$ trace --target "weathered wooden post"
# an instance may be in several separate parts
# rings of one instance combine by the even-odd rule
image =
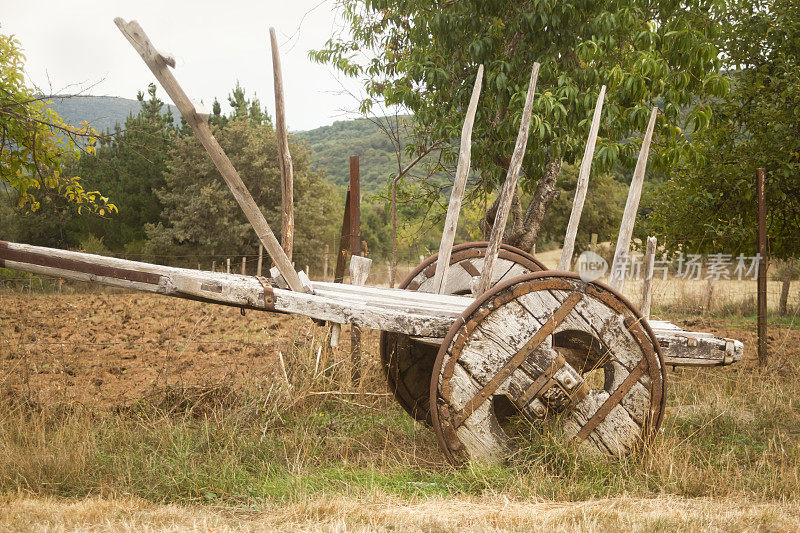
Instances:
[[[226,258],[226,273],[230,274],[231,270],[231,260],[230,258]]]
[[[360,218],[360,195],[359,156],[350,156],[349,162],[350,170],[350,199],[349,212],[350,218],[349,222],[350,232],[350,285],[363,285],[369,271],[370,260],[360,257],[361,249]],[[351,328],[351,376],[353,384],[357,385],[360,381],[361,339],[361,327],[352,323]]]
[[[788,298],[790,290],[790,285],[794,267],[794,257],[790,257],[788,260],[784,261],[784,272],[782,280],[781,291],[779,303],[779,316],[786,316],[788,309]]]
[[[758,343],[758,359],[760,367],[765,368],[768,362],[767,331],[767,271],[768,267],[767,258],[766,225],[766,203],[765,182],[766,172],[765,168],[758,168],[757,173],[757,243],[759,260],[758,264],[757,285],[757,306],[758,312],[757,321]]]
[[[515,146],[511,159],[506,179],[502,189],[498,208],[486,252],[484,265],[478,286],[477,294],[482,294],[488,290],[491,285],[494,265],[498,255],[506,224],[517,185],[519,173],[525,153],[529,132],[533,100],[539,72],[540,63],[534,63],[531,74],[522,118]]]
[[[241,262],[241,275],[246,275],[246,256],[243,256]]]
[[[258,258],[257,263],[257,276],[261,277],[262,275],[263,259],[263,245],[259,244]]]
[[[647,129],[642,143],[626,203],[621,224],[612,265],[609,284],[614,290],[621,291],[624,281],[623,269],[624,262],[629,260],[629,253],[630,243],[640,200],[651,141],[658,112],[658,107],[653,107]]]
[[[657,242],[656,237],[652,236],[647,239],[645,258],[644,256],[644,272],[642,290],[642,300],[640,310],[641,314],[645,319],[649,319],[651,310],[652,294],[652,280],[654,272],[654,265]]]
[[[273,68],[276,111],[276,132],[278,144],[278,152],[282,181],[282,224],[281,228],[282,246],[288,258],[292,259],[294,224],[293,195],[293,164],[289,148],[287,127],[285,117],[285,107],[281,65],[275,29],[271,27],[269,31],[270,35]]]
[[[354,385],[358,385],[361,378],[361,328],[352,324],[351,329],[351,380]],[[352,255],[350,262],[350,284],[356,286],[361,286],[365,285],[371,266],[372,260],[358,255]]]
[[[329,252],[330,247],[327,243],[325,246],[323,262],[323,276],[322,281],[327,283],[328,274]]]
[[[216,272],[216,261],[212,259],[211,272]]]
[[[561,256],[558,266],[558,270],[570,270],[577,232],[588,188],[588,182],[599,128],[606,88],[603,84],[596,105],[580,168],[572,210],[568,224]]]
[[[434,279],[434,292],[441,294],[443,291],[450,260],[461,207],[470,167],[472,138],[472,131],[482,85],[483,71],[482,63],[478,69],[461,134],[459,157],[440,244]]]

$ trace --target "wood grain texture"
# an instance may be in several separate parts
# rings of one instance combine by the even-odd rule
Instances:
[[[271,48],[275,99],[275,122],[278,145],[278,156],[281,173],[282,209],[281,241],[283,249],[290,261],[292,260],[294,228],[293,187],[293,163],[289,147],[285,111],[285,104],[281,63],[275,28],[269,28]]]
[[[480,64],[478,69],[461,134],[459,157],[445,221],[439,251],[439,257],[434,278],[433,292],[440,294],[448,294],[443,283],[450,265],[450,259],[464,193],[470,168],[472,139],[472,131],[482,84],[484,66]]]
[[[502,242],[506,224],[517,185],[518,178],[527,145],[533,101],[540,67],[539,63],[534,63],[531,74],[518,135],[506,178],[500,195],[500,199],[486,254],[486,259],[479,286],[479,294],[486,292],[491,286],[494,265]]]
[[[624,278],[621,267],[624,261],[628,260],[631,239],[641,196],[646,167],[653,133],[658,112],[658,107],[653,107],[645,135],[643,139],[624,210],[612,266],[609,284],[614,290],[620,291],[624,283]]]
[[[576,236],[586,197],[591,167],[599,129],[606,88],[603,84],[597,100],[580,168],[572,209],[565,236],[564,243],[557,270],[566,271],[570,270]]]

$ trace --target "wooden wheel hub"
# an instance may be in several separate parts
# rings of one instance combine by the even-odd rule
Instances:
[[[556,429],[566,442],[575,442],[589,449],[617,456],[629,453],[652,437],[660,424],[664,398],[663,358],[648,325],[622,296],[600,283],[587,283],[568,273],[538,272],[501,283],[470,306],[451,329],[438,352],[430,392],[432,424],[440,444],[448,459],[457,464],[466,458],[498,461],[513,452],[517,445],[503,428],[504,406],[511,405],[525,422],[549,432]]]

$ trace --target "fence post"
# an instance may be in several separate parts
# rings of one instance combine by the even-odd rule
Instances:
[[[259,244],[259,248],[257,264],[257,276],[261,277],[262,275],[263,259],[263,245]]]
[[[242,275],[246,275],[246,256],[244,256],[242,257],[241,268],[241,273]]]
[[[226,273],[230,274],[231,270],[231,260],[232,259],[228,258],[226,260]]]
[[[765,368],[768,361],[767,338],[767,255],[766,230],[766,211],[765,178],[766,172],[764,168],[758,168],[757,173],[757,215],[758,219],[757,236],[757,242],[759,258],[757,282],[757,301],[758,315],[757,320],[758,342],[758,359],[760,367]]]
[[[353,324],[351,327],[351,378],[353,385],[357,386],[360,382],[361,376],[360,368],[361,364],[361,328]],[[371,266],[372,260],[356,255],[352,255],[350,263],[350,269],[351,285],[360,286],[365,285]]]
[[[788,260],[784,261],[784,274],[782,282],[780,299],[779,302],[779,316],[786,316],[788,311],[788,299],[790,288],[791,279],[794,267],[794,257],[790,257]]]
[[[212,260],[211,271],[212,272],[216,272],[216,264],[215,259],[213,262]]]
[[[327,281],[328,273],[329,251],[329,246],[327,243],[325,246],[323,265],[323,274],[322,281],[325,282]]]
[[[647,238],[646,251],[644,261],[644,274],[642,290],[642,302],[640,310],[641,314],[646,320],[650,317],[652,297],[652,281],[654,270],[654,264],[657,241],[655,236]],[[596,247],[596,234],[593,234],[594,244]]]

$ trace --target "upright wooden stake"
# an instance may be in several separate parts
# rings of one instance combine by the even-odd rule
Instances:
[[[244,256],[242,257],[241,266],[241,275],[246,275],[246,257]]]
[[[779,316],[786,316],[788,311],[788,298],[790,290],[791,279],[794,267],[794,257],[790,257],[788,260],[784,261],[784,273],[782,281],[780,298],[779,303]]]
[[[358,385],[361,378],[361,328],[353,324],[351,327],[351,380],[354,385]],[[372,260],[356,255],[352,255],[350,262],[350,271],[351,285],[362,286],[365,284],[371,267]]]
[[[644,137],[631,183],[621,224],[611,271],[609,285],[614,289],[620,292],[624,283],[623,266],[628,259],[630,243],[640,200],[649,151],[658,110],[655,106],[652,111],[648,126]]]
[[[230,274],[231,270],[231,260],[230,258],[226,258],[226,273]]]
[[[325,245],[325,246],[323,266],[323,277],[322,281],[327,283],[328,273],[329,253],[329,249],[330,249],[328,244]]]
[[[518,135],[506,178],[503,187],[498,208],[486,252],[484,267],[478,287],[478,294],[483,294],[491,285],[494,264],[498,255],[511,205],[516,188],[519,174],[526,148],[529,132],[533,100],[539,71],[540,63],[534,63],[530,78],[529,85]]]
[[[276,111],[276,132],[278,144],[278,151],[282,180],[282,225],[281,230],[282,246],[288,258],[292,259],[294,224],[293,195],[293,165],[288,142],[288,135],[285,117],[285,107],[281,65],[275,29],[271,27],[270,31],[271,48],[273,68]]]
[[[175,67],[174,58],[160,53],[152,44],[140,25],[135,21],[126,22],[118,17],[114,21],[123,34],[137,51],[175,104],[206,150],[254,229],[259,239],[265,247],[290,288],[295,291],[312,292],[311,287],[304,286],[292,266],[290,261],[234,167],[214,137],[207,123],[208,114],[198,111],[167,67]]]
[[[570,269],[574,248],[575,241],[588,187],[589,176],[599,128],[606,88],[603,84],[597,101],[585,149],[581,163],[572,210],[568,224],[561,256],[558,266],[558,270],[566,271]]]
[[[767,271],[768,267],[767,256],[766,227],[766,203],[765,182],[766,170],[760,167],[757,171],[757,243],[759,259],[757,281],[757,306],[758,312],[757,321],[758,343],[757,351],[759,364],[762,368],[766,367],[768,360],[767,333]]]
[[[263,245],[259,244],[259,248],[257,264],[257,276],[261,277],[262,275],[263,259]]]
[[[351,256],[356,255],[360,255],[361,251],[360,216],[360,190],[359,167],[359,156],[351,156],[349,161],[350,165],[350,252]]]
[[[652,294],[652,280],[654,272],[655,250],[656,252],[657,241],[656,237],[652,236],[647,238],[646,251],[644,261],[644,274],[642,290],[642,301],[640,309],[641,314],[645,319],[649,319],[651,310]]]
[[[459,157],[440,245],[434,280],[433,291],[440,294],[443,292],[457,226],[464,193],[470,168],[472,137],[472,132],[479,96],[481,91],[483,72],[483,65],[481,64],[478,69],[461,134]]]
[[[216,262],[214,261],[212,261],[211,272],[216,272]]]

